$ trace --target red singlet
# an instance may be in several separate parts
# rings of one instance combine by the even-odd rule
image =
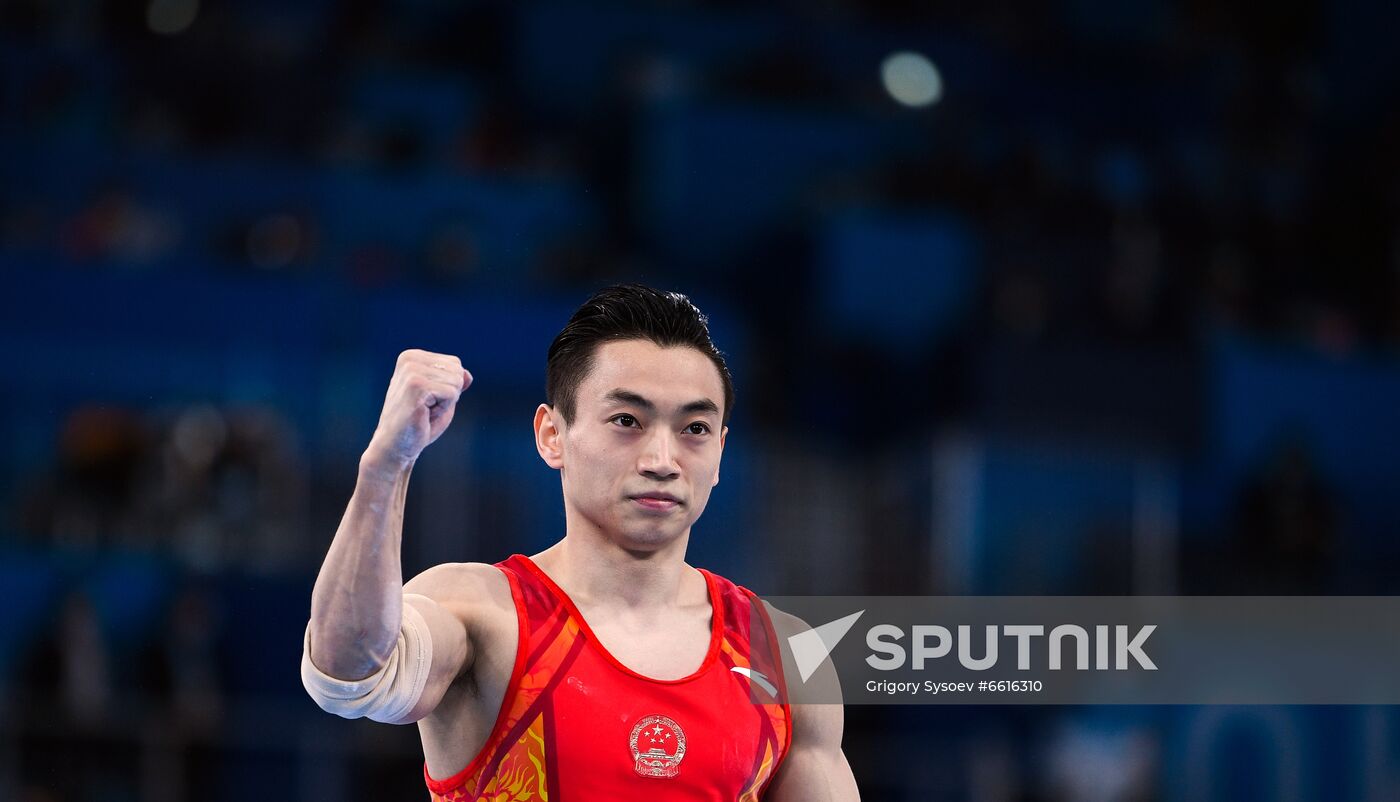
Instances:
[[[760,604],[751,592],[703,569],[713,610],[711,646],[700,668],[690,676],[674,680],[654,680],[631,671],[605,650],[568,597],[527,557],[517,554],[497,564],[509,580],[520,624],[517,657],[500,713],[481,751],[461,773],[439,780],[424,774],[434,802],[539,800],[581,802],[643,799],[654,802],[759,800],[791,744],[791,712],[786,703],[764,696],[768,703],[754,702],[748,676],[733,667],[758,672],[781,691],[780,662],[770,646],[775,640],[765,614],[758,617],[764,626],[751,632],[751,605]]]

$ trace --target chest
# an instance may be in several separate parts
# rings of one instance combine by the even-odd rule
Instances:
[[[658,680],[674,680],[690,676],[701,666],[710,648],[712,637],[711,611],[707,607],[647,617],[622,616],[604,611],[580,609],[602,649],[631,671]]]
[[[545,743],[555,745],[554,757],[561,789],[586,784],[605,792],[599,799],[734,799],[766,778],[780,748],[765,708],[750,703],[745,679],[717,661],[698,674],[676,683],[652,683],[622,674],[596,650],[584,650],[560,675],[550,695],[548,721],[544,728]]]
[[[772,778],[787,749],[790,713],[782,705],[754,703],[750,675],[730,668],[745,663],[750,649],[745,610],[735,612],[712,584],[708,603],[639,615],[620,610],[574,603],[540,576],[540,583],[523,582],[515,600],[520,624],[519,661],[509,676],[505,707],[480,755],[479,770],[454,788],[434,789],[490,799],[506,788],[513,798],[568,798],[576,801],[642,799],[666,802],[750,799]]]

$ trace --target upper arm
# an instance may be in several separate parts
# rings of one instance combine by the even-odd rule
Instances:
[[[859,792],[850,766],[841,747],[843,724],[843,707],[839,704],[793,705],[794,730],[792,744],[765,798],[771,802],[859,802]]]
[[[844,710],[839,693],[839,685],[834,667],[828,657],[805,684],[822,688],[820,699],[835,694],[830,702],[792,704],[792,740],[789,752],[784,759],[765,797],[770,802],[859,802],[859,792],[853,773],[842,749]],[[770,607],[769,612],[780,641],[786,643],[786,635],[810,629],[804,621]],[[784,651],[784,675],[789,691],[801,680]]]
[[[495,581],[506,585],[505,592],[509,597],[509,586],[503,575],[494,567],[482,564],[444,564],[429,569],[408,582],[404,588],[404,605],[410,605],[423,617],[432,643],[432,658],[422,694],[408,714],[394,723],[410,723],[422,719],[435,709],[455,680],[470,669],[477,656],[472,634],[474,616],[481,614],[493,593],[500,593]]]

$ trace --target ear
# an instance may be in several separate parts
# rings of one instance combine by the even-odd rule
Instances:
[[[727,425],[721,428],[720,443],[721,459],[723,453],[724,445],[728,430]],[[720,465],[717,461],[714,477],[712,481],[712,487],[717,486],[719,482],[720,474]]]
[[[552,469],[563,469],[563,425],[556,411],[546,404],[539,404],[534,419],[534,427],[537,450],[541,457]]]

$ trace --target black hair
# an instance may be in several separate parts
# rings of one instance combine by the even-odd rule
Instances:
[[[734,402],[732,378],[723,355],[711,341],[707,318],[684,294],[657,290],[640,284],[625,284],[607,287],[597,292],[581,305],[553,341],[548,351],[546,371],[546,402],[561,413],[566,423],[571,423],[575,414],[577,389],[592,366],[597,347],[604,342],[635,339],[647,340],[663,347],[682,346],[695,348],[711,360],[719,372],[724,392],[722,422],[727,425]]]

